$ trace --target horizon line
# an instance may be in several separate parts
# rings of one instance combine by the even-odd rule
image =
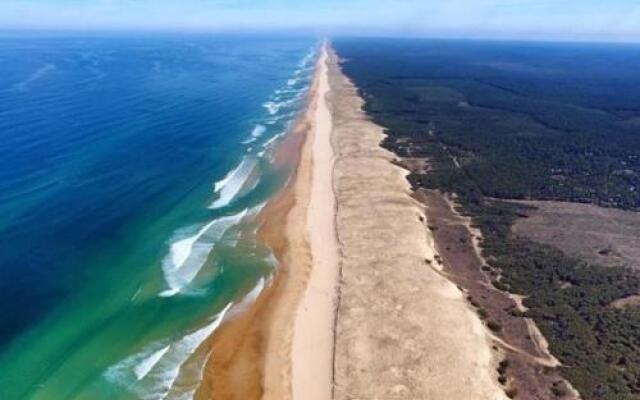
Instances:
[[[154,27],[105,27],[97,28],[69,27],[0,27],[0,35],[8,33],[60,34],[85,34],[89,35],[108,34],[200,34],[245,35],[253,35],[270,33],[276,36],[287,35],[305,37],[311,36],[328,39],[338,38],[407,39],[468,41],[481,41],[510,42],[572,44],[570,43],[591,44],[626,44],[631,45],[640,43],[640,39],[622,39],[583,37],[546,36],[537,38],[533,35],[464,34],[428,33],[373,32],[361,34],[350,32],[340,32],[330,33],[330,30],[320,28],[315,30],[306,28],[275,28],[259,27],[250,29],[202,28]]]

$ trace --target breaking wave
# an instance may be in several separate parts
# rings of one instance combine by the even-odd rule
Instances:
[[[246,209],[237,214],[223,217],[210,222],[193,235],[176,240],[171,244],[169,253],[163,261],[162,266],[168,289],[159,294],[164,297],[169,297],[177,294],[181,291],[193,281],[204,265],[208,257],[216,242],[220,240],[226,231],[233,226],[238,224],[245,216],[248,210]]]
[[[214,188],[214,192],[219,196],[216,200],[210,204],[209,209],[215,209],[227,206],[240,193],[250,177],[257,164],[257,159],[253,157],[245,157],[235,169],[231,171],[221,180],[215,183]]]
[[[144,400],[154,400],[192,398],[197,387],[189,387],[185,388],[180,385],[180,390],[174,389],[174,385],[179,378],[181,369],[198,348],[219,326],[233,303],[229,303],[205,326],[185,335],[179,339],[169,343],[163,341],[150,344],[139,353],[129,357],[109,368],[105,373],[107,379],[126,388]]]
[[[245,144],[249,144],[252,143],[262,136],[266,131],[267,129],[264,125],[258,124],[257,124],[252,131],[250,137],[241,143]]]

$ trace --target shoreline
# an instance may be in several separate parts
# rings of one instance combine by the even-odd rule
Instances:
[[[312,253],[307,218],[315,218],[309,207],[312,188],[314,145],[313,141],[320,93],[319,86],[326,92],[327,84],[320,84],[322,68],[326,52],[324,47],[317,63],[307,105],[296,121],[291,133],[278,148],[274,156],[274,163],[290,163],[296,167],[284,189],[268,202],[257,218],[259,239],[272,249],[279,265],[269,286],[265,288],[251,305],[224,323],[207,341],[206,348],[212,355],[205,366],[202,380],[194,399],[235,399],[242,400],[257,399],[284,400],[292,398],[292,389],[305,392],[305,387],[293,382],[292,373],[298,377],[306,373],[306,354],[303,361],[299,358],[306,350],[300,335],[295,334],[294,325],[304,330],[297,321],[302,299],[307,293],[307,284],[312,276]],[[315,310],[317,300],[309,298]],[[332,358],[329,365],[324,365],[332,371]],[[317,357],[323,357],[325,352],[319,351]],[[326,353],[332,354],[332,349],[327,349]],[[330,331],[333,332],[333,316]],[[303,350],[293,351],[294,343],[297,349]],[[295,379],[299,383],[305,379]]]
[[[288,138],[278,149],[275,162],[295,162],[296,167],[286,187],[270,201],[258,217],[260,239],[272,248],[279,264],[271,283],[243,312],[224,322],[209,340],[207,348],[212,352],[195,399],[338,400],[353,398],[430,398],[503,400],[506,396],[497,379],[498,354],[490,334],[458,288],[432,262],[439,257],[422,205],[413,198],[405,169],[396,165],[396,155],[381,147],[383,129],[371,122],[362,108],[364,103],[351,81],[342,73],[337,55],[325,45],[318,60],[307,107],[301,114]]]
[[[333,398],[333,362],[336,305],[339,269],[339,248],[335,223],[336,213],[336,205],[333,184],[334,152],[331,140],[333,126],[332,117],[327,100],[330,90],[327,64],[328,60],[327,47],[325,43],[317,68],[317,88],[313,128],[308,137],[312,159],[311,187],[307,212],[307,227],[313,264],[305,290],[296,311],[292,349],[292,394],[294,399],[315,400],[328,400]]]

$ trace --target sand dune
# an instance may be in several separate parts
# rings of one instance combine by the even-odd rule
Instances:
[[[497,382],[490,338],[479,318],[467,305],[460,290],[426,262],[435,258],[433,238],[429,235],[421,205],[411,198],[405,170],[393,164],[394,155],[378,146],[384,137],[382,129],[368,120],[361,109],[363,103],[354,87],[341,72],[334,56],[329,65],[331,90],[329,98],[334,128],[332,138],[336,154],[334,175],[337,206],[337,228],[341,250],[341,293],[337,319],[335,351],[335,399],[442,399],[453,400],[507,399]]]
[[[272,282],[248,309],[223,325],[206,345],[213,351],[196,399],[265,399],[269,400],[396,399],[498,400],[506,398],[496,379],[496,361],[491,349],[491,339],[477,315],[468,307],[459,289],[428,264],[436,255],[421,206],[411,198],[405,170],[393,164],[394,155],[378,146],[383,137],[382,129],[369,121],[361,110],[362,103],[355,88],[342,74],[333,54],[324,50],[318,64],[308,108],[285,143],[280,147],[276,162],[297,162],[296,172],[283,192],[267,205],[259,217],[261,221],[260,237],[272,247],[281,265]]]

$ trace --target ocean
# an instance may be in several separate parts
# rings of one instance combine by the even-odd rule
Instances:
[[[305,103],[319,44],[315,38],[157,34],[0,33],[0,367],[0,399],[191,399],[207,355],[198,354],[195,349],[217,328],[226,312],[256,296],[277,267],[270,250],[256,239],[254,218],[264,204],[286,183],[293,167],[272,164],[271,153]]]

